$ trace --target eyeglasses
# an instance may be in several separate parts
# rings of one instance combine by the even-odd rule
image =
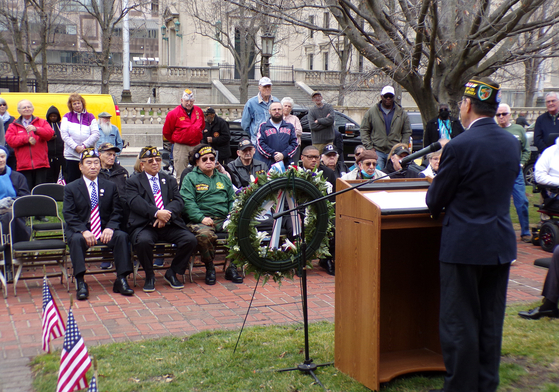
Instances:
[[[318,160],[320,157],[316,155],[301,155],[308,158],[312,160]]]
[[[23,106],[25,107],[21,107],[20,110],[29,110],[34,108],[31,106]]]
[[[377,165],[377,162],[362,162],[362,165],[366,167],[375,166]]]
[[[504,117],[509,115],[511,113],[498,113],[497,112],[496,117]]]
[[[149,164],[155,163],[154,162],[154,161],[158,163],[162,161],[162,158],[159,157],[155,158],[150,158],[146,160],[143,161],[146,162]]]
[[[202,157],[201,160],[202,162],[206,162],[209,161],[213,162],[215,161],[215,157]]]
[[[0,106],[7,106],[7,104],[5,103],[0,103]]]

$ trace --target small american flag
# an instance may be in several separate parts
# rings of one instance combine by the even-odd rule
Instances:
[[[98,392],[97,381],[96,383],[96,378],[97,377],[93,376],[89,385],[89,387],[88,392]]]
[[[67,325],[61,358],[61,362],[57,387],[57,392],[69,392],[87,388],[88,384],[86,374],[91,365],[91,361],[89,357],[88,352],[73,315],[72,309],[70,307],[68,318]]]
[[[46,276],[45,275],[43,286],[43,302],[42,325],[42,347],[45,352],[50,352],[50,341],[63,336],[65,329],[59,310],[52,296],[48,285]]]
[[[61,167],[59,174],[57,182],[57,184],[62,185],[66,185],[66,182],[62,173],[62,169]]]

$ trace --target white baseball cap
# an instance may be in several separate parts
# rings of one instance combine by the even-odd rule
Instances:
[[[272,83],[271,79],[267,77],[264,77],[260,79],[259,84],[261,86],[265,86],[272,85]]]
[[[390,94],[395,95],[395,91],[393,87],[391,86],[384,86],[381,92],[381,96],[384,96],[386,94]]]

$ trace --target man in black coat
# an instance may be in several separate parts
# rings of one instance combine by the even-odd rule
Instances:
[[[176,274],[184,275],[191,256],[197,245],[196,237],[189,231],[181,217],[184,203],[179,191],[175,178],[161,171],[161,156],[156,147],[143,147],[140,153],[142,172],[129,178],[126,185],[126,197],[130,211],[128,226],[132,244],[146,275],[146,279],[143,289],[146,293],[155,291],[155,277],[153,269],[153,247],[156,242],[168,242],[176,245],[177,251],[170,268],[166,271],[164,279],[173,289],[181,289],[185,286],[176,278]]]
[[[443,390],[449,392],[496,391],[499,383],[499,368],[508,276],[511,262],[516,259],[516,240],[509,213],[512,189],[520,168],[520,147],[518,141],[508,132],[497,125],[494,119],[500,100],[500,87],[489,78],[481,78],[468,81],[460,107],[462,124],[468,129],[462,135],[446,144],[441,157],[440,168],[427,193],[426,202],[433,216],[437,217],[444,210],[440,253],[439,257],[440,263],[441,302],[440,307],[440,341],[447,373]]]
[[[93,147],[82,151],[79,167],[83,177],[65,186],[63,209],[63,213],[66,224],[65,234],[67,239],[75,277],[77,284],[77,300],[86,300],[89,295],[88,285],[84,281],[85,270],[85,256],[87,249],[100,243],[112,249],[114,257],[117,276],[112,291],[127,295],[131,295],[135,292],[129,287],[126,278],[133,271],[127,234],[119,229],[122,210],[116,186],[110,182],[98,177],[100,169],[100,159]]]
[[[231,153],[230,146],[230,141],[231,137],[228,123],[223,119],[217,116],[215,111],[212,107],[208,107],[205,112],[205,128],[203,132],[203,136],[202,143],[211,145],[214,149],[218,151],[218,160],[224,168],[230,160]]]
[[[458,119],[450,117],[451,113],[448,104],[443,103],[439,105],[439,115],[435,118],[427,122],[424,133],[423,142],[423,146],[426,147],[436,142],[441,139],[451,140],[463,132],[464,128]]]
[[[255,179],[259,175],[265,175],[268,170],[268,166],[264,162],[254,159],[254,157],[256,150],[249,138],[243,138],[239,143],[237,151],[238,158],[227,165],[227,169],[231,176],[231,180],[234,186],[238,188],[248,187]]]

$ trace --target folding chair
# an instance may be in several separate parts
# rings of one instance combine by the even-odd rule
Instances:
[[[7,298],[7,281],[3,271],[6,267],[5,261],[4,252],[6,248],[6,240],[3,233],[1,224],[0,227],[0,242],[1,240],[0,249],[0,268],[0,280],[1,286],[2,284],[3,296],[5,298]]]
[[[63,221],[61,225],[59,222],[37,223],[32,218],[30,225],[32,232],[32,238],[43,239],[63,239],[62,233],[66,227]],[[43,183],[45,184],[40,184],[34,187],[31,192],[32,195],[43,195],[51,197],[57,202],[63,202],[64,192],[64,186],[59,184],[51,183]]]
[[[59,227],[63,224],[58,214],[58,206],[55,200],[49,196],[39,195],[28,195],[16,199],[12,206],[12,219],[10,223],[10,244],[12,255],[12,262],[14,267],[18,267],[14,277],[14,295],[17,295],[16,288],[19,279],[39,279],[43,277],[42,271],[37,275],[21,277],[23,267],[51,266],[56,264],[60,269],[60,273],[47,274],[48,277],[60,276],[62,284],[64,278],[66,278],[67,289],[69,292],[69,283],[66,266],[67,256],[66,244],[64,236],[64,232],[62,232],[62,239],[36,239],[28,241],[15,241],[14,232],[17,218],[27,219],[39,215],[53,218],[58,221]]]

